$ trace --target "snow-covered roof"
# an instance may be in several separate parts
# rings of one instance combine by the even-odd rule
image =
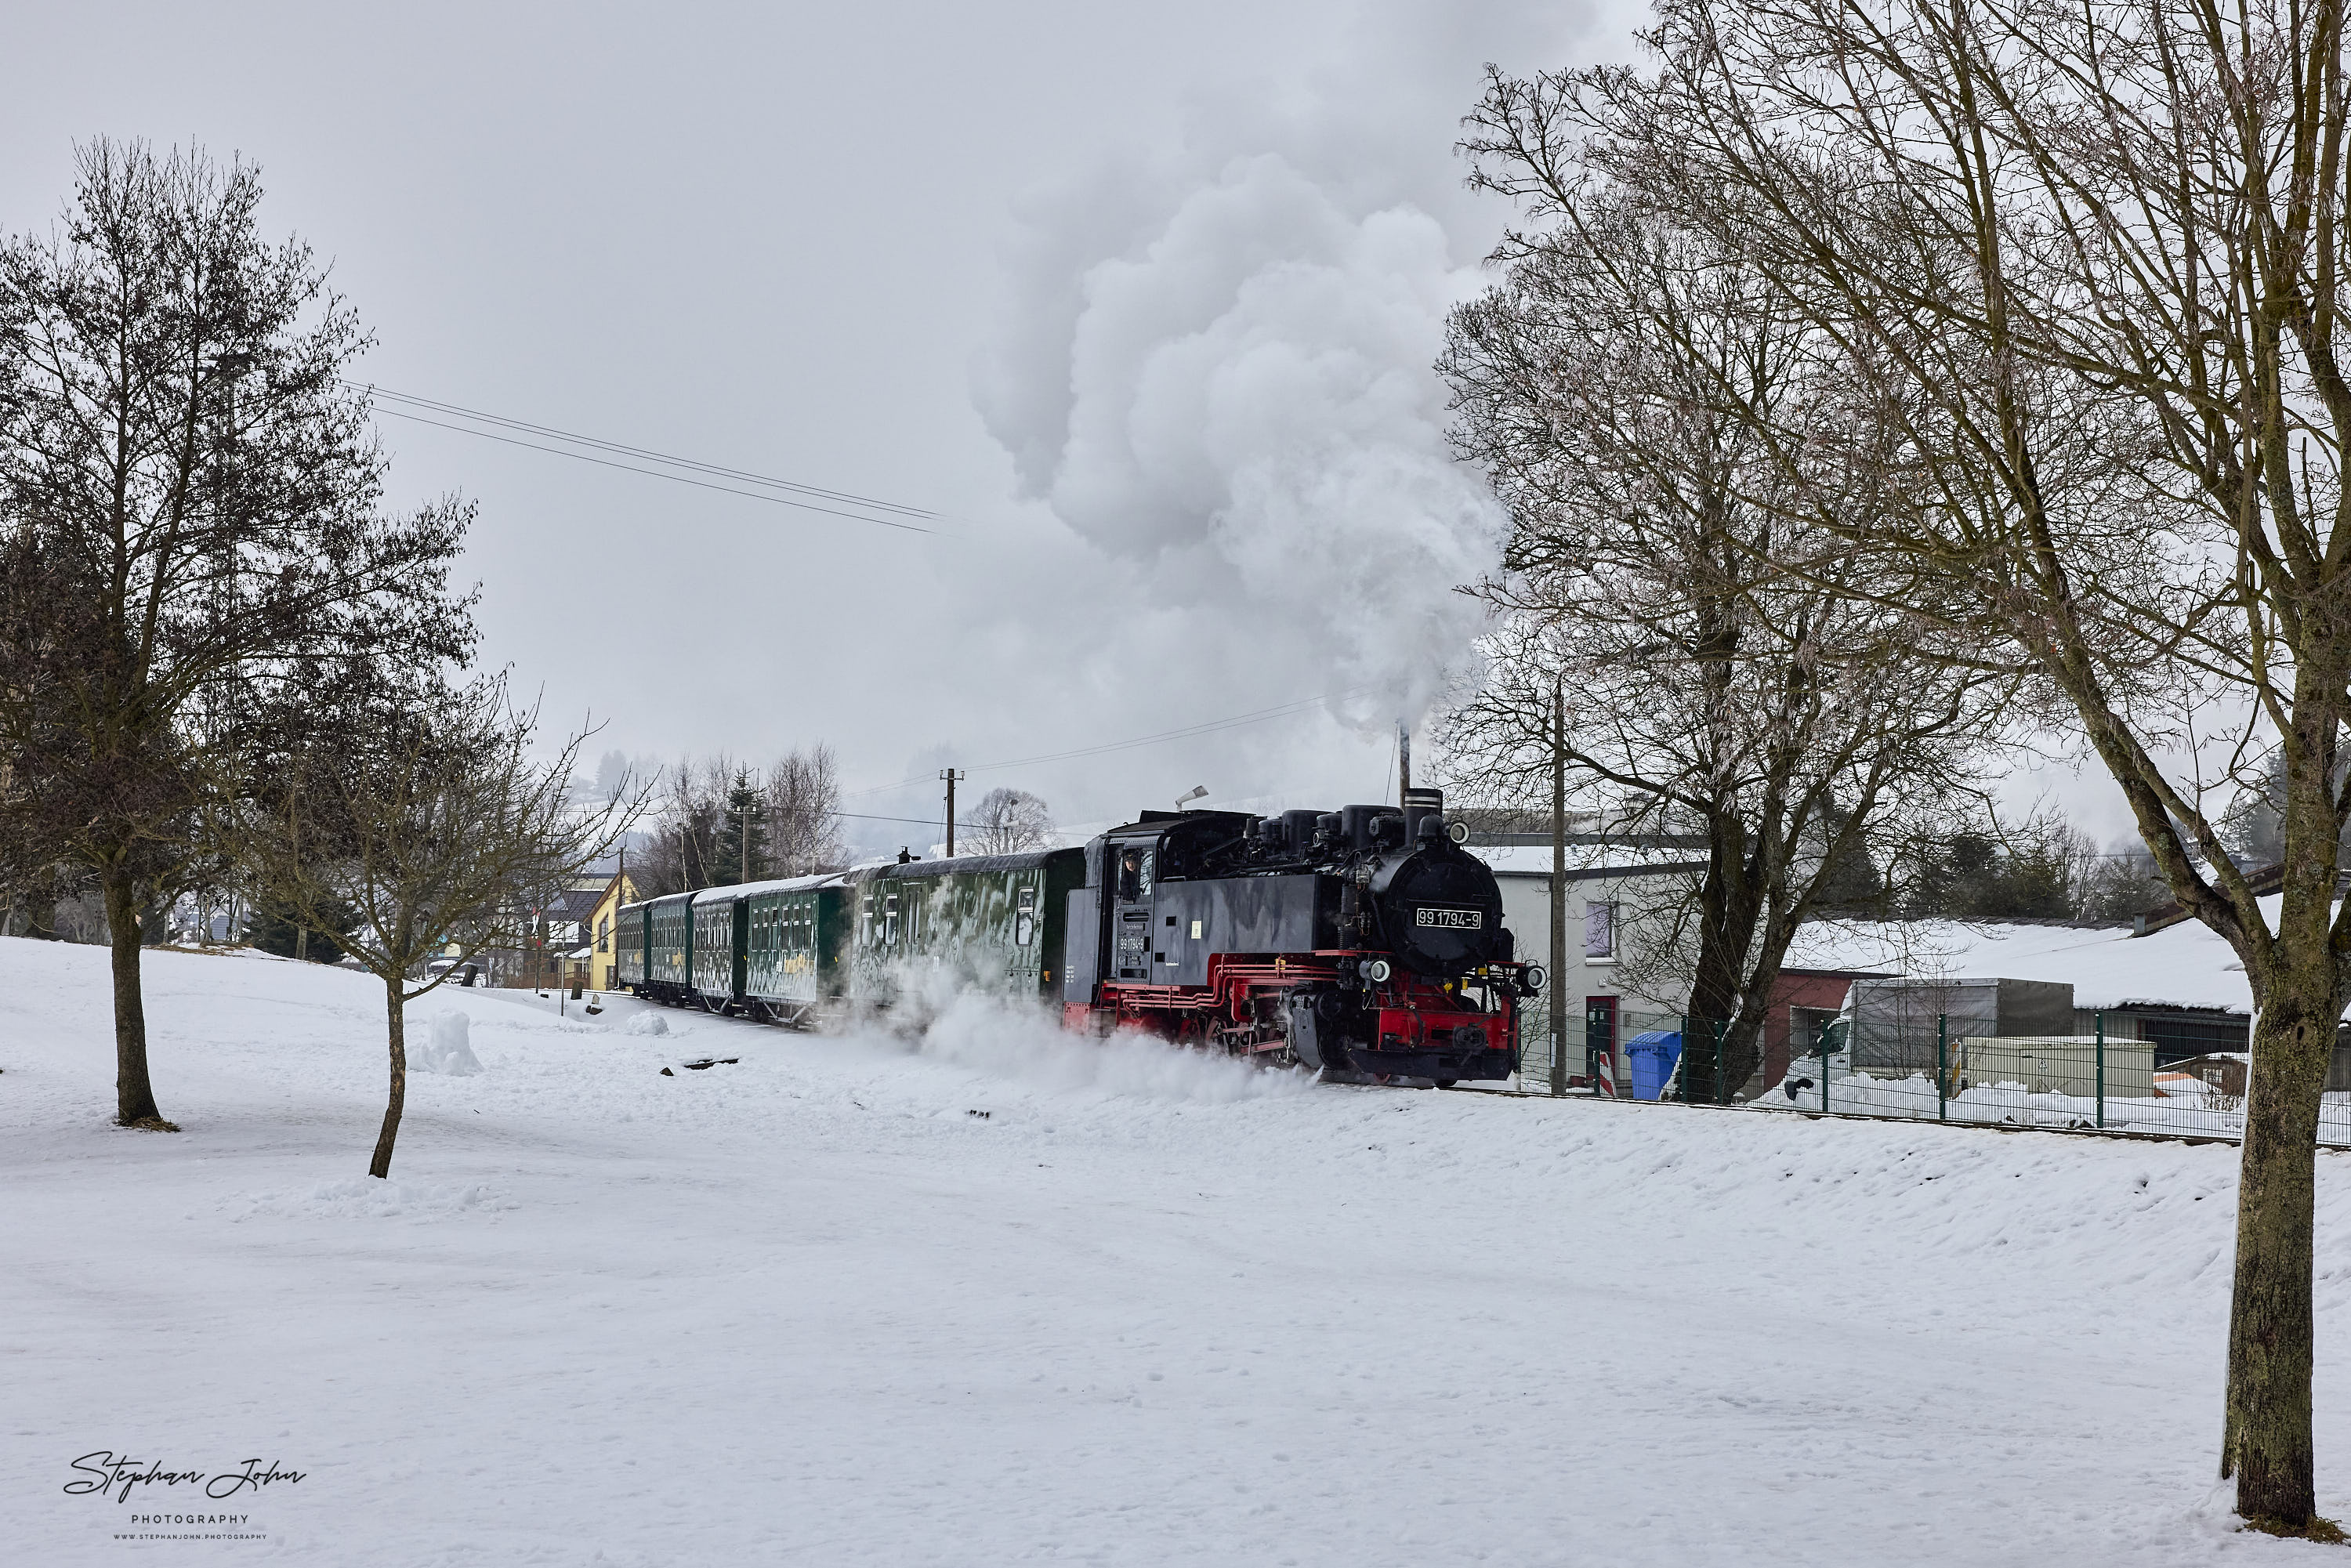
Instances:
[[[2252,1010],[2252,995],[2241,962],[2222,939],[2200,923],[2188,922],[2135,938],[2127,928],[2087,928],[2056,925],[1923,920],[1905,922],[1819,922],[1801,928],[1786,957],[1789,967],[1863,969],[1934,977],[2001,978],[2071,982],[2077,1009],[2161,1006]],[[2266,915],[2274,920],[2279,900],[2273,896],[2261,901]]]
[[[622,905],[622,913],[642,909],[650,904],[672,902],[683,898],[694,903],[736,898],[751,894],[784,891],[798,891],[837,884],[843,879],[840,873],[821,873],[805,876],[709,887],[688,894],[674,894],[640,900]]]
[[[768,880],[746,883],[710,887],[697,891],[694,895],[695,904],[731,899],[768,893],[802,891],[838,883],[841,879],[839,873],[827,873],[792,878]]]

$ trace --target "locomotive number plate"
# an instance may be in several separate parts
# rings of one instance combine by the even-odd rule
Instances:
[[[1416,926],[1454,929],[1482,929],[1482,911],[1473,910],[1438,908],[1423,906],[1416,910]]]

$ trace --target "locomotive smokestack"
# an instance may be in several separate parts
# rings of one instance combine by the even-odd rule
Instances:
[[[1408,789],[1404,792],[1405,841],[1408,844],[1416,841],[1424,821],[1433,817],[1442,823],[1444,795],[1440,789]]]

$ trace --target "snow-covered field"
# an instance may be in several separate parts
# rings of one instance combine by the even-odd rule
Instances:
[[[1139,1043],[1102,1047],[980,1009],[949,1012],[919,1047],[879,1036],[820,1039],[668,1013],[669,1035],[631,1032],[632,1004],[581,1021],[498,993],[444,992],[417,1005],[412,1040],[461,1009],[479,1074],[416,1074],[392,1182],[362,1176],[383,1091],[378,992],[353,975],[250,957],[152,955],[148,968],[156,1085],[179,1136],[113,1129],[102,952],[0,940],[0,1145],[8,1212],[0,1289],[0,1557],[10,1563],[2144,1563],[2340,1560],[2332,1550],[2232,1533],[2212,1479],[2235,1151],[1608,1103],[1312,1086]],[[2351,1156],[2321,1156],[2320,1490],[2331,1513],[2351,1516]],[[99,1451],[208,1477],[118,1497],[68,1493],[75,1459]],[[139,1515],[245,1516],[239,1541],[118,1541]],[[302,1478],[214,1501],[195,1493],[254,1458]]]

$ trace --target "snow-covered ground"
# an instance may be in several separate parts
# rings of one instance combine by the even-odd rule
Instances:
[[[364,1178],[384,1077],[377,990],[357,976],[252,957],[152,955],[147,969],[157,1092],[181,1135],[115,1130],[102,952],[0,940],[0,1146],[8,1212],[0,1289],[0,1557],[11,1563],[2154,1563],[2337,1560],[2327,1549],[2231,1533],[2213,1475],[2235,1151],[1578,1101],[1317,1087],[1144,1044],[1098,1045],[980,1009],[950,1011],[918,1048],[880,1036],[820,1039],[672,1013],[657,1036],[624,1004],[583,1020],[506,995],[448,991],[418,1004],[411,1038],[450,1045],[457,1009],[480,1073],[416,1074],[392,1182]],[[2319,1462],[2328,1511],[2351,1517],[2351,1156],[2321,1156]],[[255,1458],[302,1478],[214,1501],[159,1480],[122,1500],[66,1491],[76,1458],[101,1452],[216,1477]],[[242,1541],[121,1542],[134,1516],[243,1516]]]

